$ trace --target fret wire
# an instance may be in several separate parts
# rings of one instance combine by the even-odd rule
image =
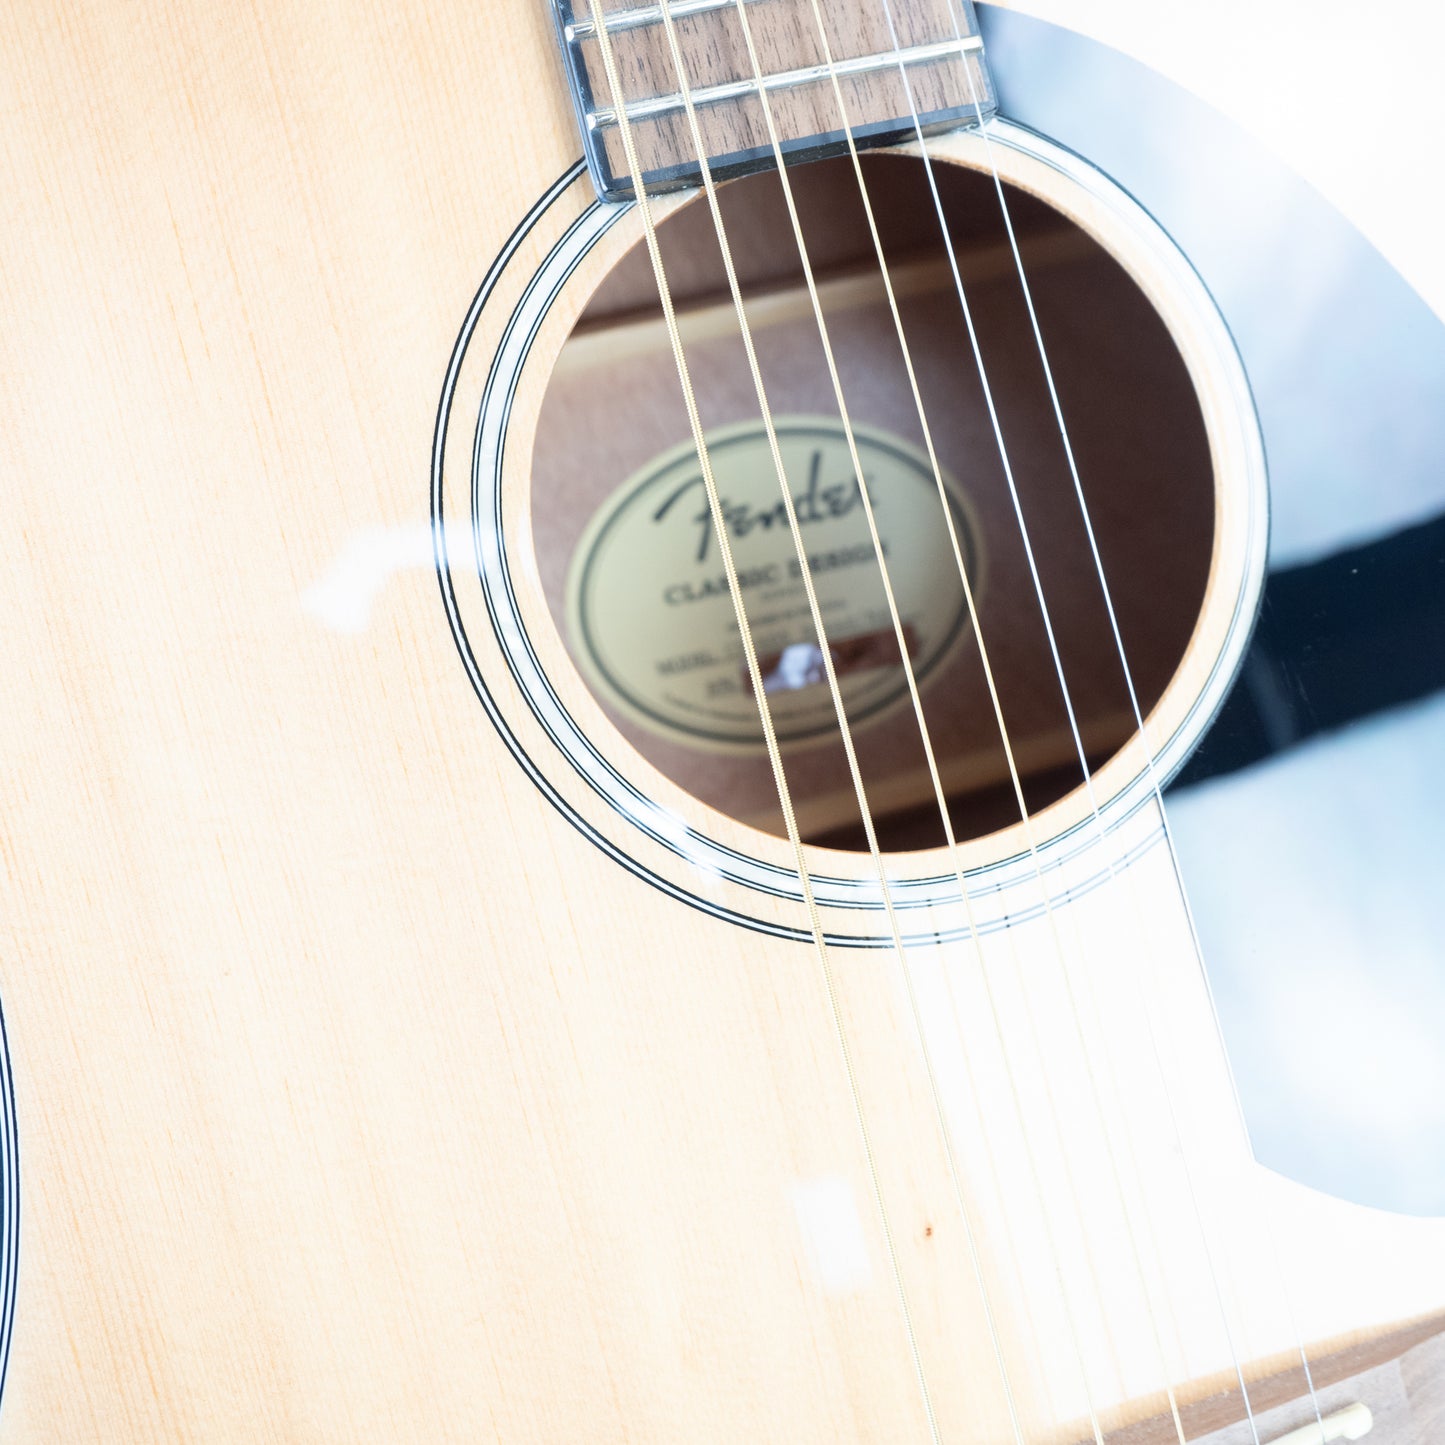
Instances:
[[[686,92],[694,107],[748,98],[755,95],[813,84],[836,77],[869,74],[896,68],[900,59],[907,64],[926,64],[982,51],[981,38],[971,36],[910,47],[903,51],[855,57],[832,64],[821,64],[746,78]],[[681,92],[624,103],[628,116],[633,121],[649,119],[686,109],[687,101]],[[587,122],[591,128],[610,128],[618,123],[618,110],[615,106],[598,108],[587,113]]]
[[[569,42],[594,38],[603,27],[610,35],[661,23],[662,11],[660,5],[652,4],[631,9],[607,12],[602,28],[591,18],[571,19],[564,27],[564,38]],[[730,7],[735,0],[674,0],[672,11],[675,18],[686,18]],[[751,4],[761,0],[750,0]]]

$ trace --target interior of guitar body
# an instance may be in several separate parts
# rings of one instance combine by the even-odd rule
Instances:
[[[1147,716],[1187,651],[1209,579],[1216,501],[1210,452],[1194,384],[1164,321],[1121,265],[1075,224],[1038,199],[1008,187],[1009,211],[1044,345],[1045,370],[991,176],[941,162],[932,166],[950,243],[946,246],[924,163],[912,156],[873,153],[861,165],[891,288],[885,283],[853,165],[847,157],[789,169],[816,289],[815,310],[779,178],[766,173],[721,187],[720,200],[769,413],[777,425],[811,423],[845,459],[849,445],[816,311],[820,309],[851,427],[896,450],[920,485],[905,525],[889,481],[869,481],[899,614],[931,747],[959,839],[980,837],[1018,820],[1011,757],[1031,813],[1081,785],[1080,748],[1093,769],[1135,732],[1135,718],[1064,438],[1071,452],[1140,706]],[[576,577],[611,500],[672,449],[689,449],[690,428],[648,257],[640,244],[601,283],[564,348],[542,405],[533,458],[533,527],[540,577],[560,631],[589,681],[597,675],[577,622]],[[829,603],[827,645],[840,680],[870,701],[846,710],[870,809],[884,848],[918,849],[944,841],[927,754],[872,546],[849,552],[848,605]],[[751,424],[763,444],[762,412],[708,207],[696,199],[659,227],[663,257],[704,426],[710,436]],[[762,737],[716,741],[662,725],[600,684],[593,688],[615,725],[648,761],[703,802],[775,834],[784,830]],[[783,741],[787,775],[803,836],[835,847],[865,847],[857,799],[836,725]],[[815,665],[765,683],[768,692],[812,688],[827,713],[828,680]],[[793,645],[818,648],[806,609],[795,596]],[[939,552],[945,515],[935,482],[951,497],[955,547]],[[963,559],[977,611],[975,629],[956,563]],[[838,561],[806,539],[814,569]],[[677,648],[688,646],[686,609],[677,609]],[[788,471],[790,493],[802,499],[809,479]],[[792,540],[779,525],[775,543],[793,560]],[[747,688],[740,649],[728,664]]]

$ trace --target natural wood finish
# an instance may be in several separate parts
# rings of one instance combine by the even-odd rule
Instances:
[[[705,918],[627,876],[546,803],[490,729],[458,665],[428,561],[397,573],[358,636],[321,627],[301,600],[347,548],[424,524],[427,459],[443,367],[482,270],[526,208],[579,149],[543,5],[257,6],[157,3],[10,8],[0,21],[0,190],[6,201],[0,423],[7,487],[0,640],[0,989],[14,1062],[23,1159],[19,1321],[0,1422],[14,1440],[898,1441],[928,1438],[816,970],[804,948]],[[1189,1080],[1186,1119],[1246,1358],[1273,1361],[1288,1342],[1247,1194],[1277,1215],[1306,1334],[1329,1341],[1438,1308],[1445,1249],[1439,1221],[1398,1220],[1330,1201],[1253,1170],[1237,1132],[1198,979],[1174,956],[1157,978],[1175,1080]],[[1045,1188],[1077,1170],[1098,1273],[1129,1280],[1128,1249],[1097,1167],[1105,1127],[1075,1098],[1114,1038],[1139,1159],[1124,1188],[1164,1179],[1154,1224],[1185,1291],[1166,1342],[1178,1379],[1216,1372],[1222,1351],[1141,1034],[1137,979],[1146,962],[1119,894],[1101,888],[1061,915],[1080,955],[1061,967],[1038,919],[987,945],[1010,1039],[1028,1054],[1027,996],[1068,1112]],[[851,953],[840,966],[842,1000],[945,1440],[1008,1439],[981,1311],[897,974]],[[1081,1413],[1045,1240],[981,994],[979,968],[919,950],[955,1128],[971,1157],[994,1160],[968,1187],[1031,1442],[1060,1439]],[[1086,1319],[1089,1373],[1116,1420],[1157,1414],[1160,1380],[1141,1330]],[[818,1200],[857,1202],[860,1268],[830,1277]],[[1156,924],[1178,940],[1183,921],[1157,849],[1131,873]],[[1065,973],[1092,997],[1086,1052],[1052,1004]],[[1282,45],[1272,75],[1328,98],[1332,75],[1297,73]],[[1439,247],[1407,243],[1418,273],[1445,296]],[[1391,142],[1433,176],[1429,129]],[[1068,1292],[1082,1300],[1089,1264],[1070,1247]],[[1053,1136],[1034,1073],[1024,1112]],[[765,898],[759,916],[795,927],[797,909]],[[1256,0],[1249,13],[1305,14],[1284,0]],[[1125,0],[1099,0],[1089,19],[1102,28]]]

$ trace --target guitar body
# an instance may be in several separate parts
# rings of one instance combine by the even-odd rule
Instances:
[[[6,461],[0,993],[8,1051],[3,1430],[11,1440],[928,1440],[1009,1441],[1071,1441],[1168,1418],[1174,1391],[1194,1437],[1243,1417],[1240,1381],[1302,1423],[1301,1344],[1328,1387],[1425,1343],[1445,1302],[1445,1223],[1346,1205],[1253,1163],[1154,799],[1135,800],[1126,870],[1076,857],[1096,883],[1053,912],[1036,897],[966,950],[947,910],[911,915],[908,977],[881,943],[832,948],[833,1014],[802,903],[633,846],[636,826],[567,772],[487,628],[466,524],[428,525],[434,442],[463,487],[488,364],[509,314],[477,294],[498,256],[509,306],[589,201],[584,177],[538,210],[580,147],[546,7],[518,4],[336,10],[162,5],[66,10],[8,26],[1,423]],[[1260,129],[1440,310],[1445,278],[1418,176],[1432,174],[1428,131],[1397,127],[1375,183],[1352,163],[1364,124],[1296,129],[1347,74],[1391,76],[1406,107],[1430,92],[1414,12],[1335,49],[1283,0],[1239,9],[1227,54],[1280,86],[1261,100]],[[1242,81],[1147,8],[1112,0],[1071,21],[1246,119]],[[544,620],[543,582],[518,565],[515,584],[538,657],[579,726],[611,758],[628,744]],[[760,868],[788,870],[790,848],[638,763],[652,798]],[[558,353],[586,296],[568,293],[538,329],[537,366]],[[816,848],[819,875],[866,887],[868,854]],[[506,494],[509,536],[546,529],[545,497]],[[513,470],[526,471],[541,400],[521,384]],[[597,280],[642,234],[628,221],[596,241]],[[1020,852],[982,840],[964,845],[970,871]],[[435,534],[454,575],[456,616],[439,597]],[[949,862],[907,853],[906,877],[949,876]],[[824,907],[830,937],[853,927],[840,903]],[[1089,813],[1077,795],[1059,805],[1077,832]]]

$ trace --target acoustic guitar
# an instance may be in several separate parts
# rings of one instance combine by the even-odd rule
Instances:
[[[1191,12],[1128,0],[976,7],[963,0],[635,0],[242,7],[156,3],[14,9],[5,28],[3,780],[0,1139],[0,1430],[8,1440],[1047,1442],[1437,1441],[1445,1427],[1445,1127],[1437,981],[1445,407],[1432,17],[1402,0],[1360,15],[1277,0]]]

